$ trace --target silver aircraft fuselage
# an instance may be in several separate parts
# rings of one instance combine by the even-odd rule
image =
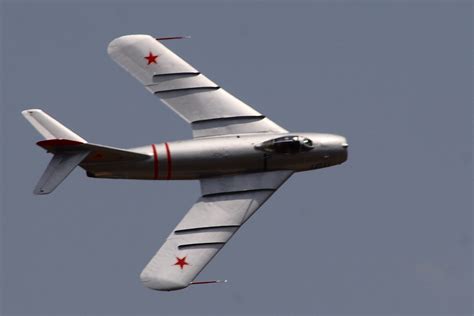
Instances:
[[[81,167],[87,170],[90,177],[124,179],[175,180],[187,180],[208,178],[232,174],[282,170],[302,171],[327,167],[340,164],[347,160],[347,142],[345,138],[339,135],[316,133],[260,134],[229,135],[221,137],[208,137],[150,145],[130,149],[131,151],[148,155],[149,159],[138,162],[92,162],[82,163]],[[262,144],[269,142],[273,143],[266,147]],[[271,142],[278,139],[282,141]]]

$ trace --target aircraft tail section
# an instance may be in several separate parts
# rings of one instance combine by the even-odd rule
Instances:
[[[38,195],[48,194],[52,192],[74,169],[82,160],[88,156],[89,151],[80,151],[76,153],[58,153],[54,155],[40,179],[37,184],[33,192]]]
[[[63,139],[72,140],[80,142],[86,143],[86,140],[82,138],[78,135],[72,131],[50,116],[46,113],[39,109],[29,109],[22,112],[23,116],[27,119],[36,130],[46,139]]]
[[[32,109],[21,112],[25,117],[33,126],[45,139],[36,143],[48,152],[54,155],[37,184],[33,192],[40,195],[51,193],[79,164],[88,171],[90,166],[105,166],[108,164],[116,162],[144,160],[149,159],[149,155],[144,154],[122,149],[99,145],[89,143],[84,139],[41,110],[37,109]]]

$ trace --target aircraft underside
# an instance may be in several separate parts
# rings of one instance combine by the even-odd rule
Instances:
[[[218,281],[195,281],[196,277],[236,232],[294,172],[323,168],[343,163],[347,159],[348,145],[344,137],[332,134],[312,133],[291,133],[245,103],[230,94],[163,45],[160,41],[171,38],[156,39],[148,35],[126,35],[113,40],[108,47],[108,55],[191,126],[194,139],[149,145],[130,149],[124,149],[90,143],[41,110],[31,109],[21,112],[44,138],[38,145],[54,155],[34,190],[34,194],[45,195],[51,193],[78,165],[86,170],[88,177],[126,179],[165,180],[195,179],[200,181],[201,196],[186,214],[142,271],[140,278],[146,287],[156,290],[170,291],[185,288],[193,284],[210,284]]]

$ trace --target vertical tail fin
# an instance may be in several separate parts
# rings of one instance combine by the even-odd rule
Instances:
[[[45,139],[64,139],[77,141],[81,142],[86,143],[87,141],[79,136],[43,111],[38,109],[29,109],[22,111],[22,114]]]

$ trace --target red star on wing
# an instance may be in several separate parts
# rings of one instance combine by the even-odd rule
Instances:
[[[156,61],[158,57],[158,55],[153,55],[152,52],[149,52],[149,55],[144,57],[147,61],[147,65],[153,64],[151,63],[157,64],[157,61]]]
[[[177,262],[173,265],[177,265],[180,267],[181,271],[185,265],[189,265],[190,264],[186,262],[186,256],[185,256],[182,258],[176,257]]]

